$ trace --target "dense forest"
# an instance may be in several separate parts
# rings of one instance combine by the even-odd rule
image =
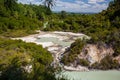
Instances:
[[[79,54],[83,46],[88,43],[91,44],[106,44],[113,47],[114,51],[115,51],[113,55],[112,54],[113,57],[118,56],[120,55],[120,1],[118,0],[111,1],[109,4],[109,7],[105,10],[97,14],[84,14],[68,13],[64,11],[62,11],[59,13],[54,13],[50,10],[50,6],[48,4],[47,6],[31,4],[27,4],[17,3],[17,0],[0,0],[0,80],[52,80],[66,80],[61,78],[56,79],[55,76],[56,70],[52,68],[51,67],[50,65],[53,59],[51,54],[46,50],[48,49],[43,49],[41,45],[36,45],[33,43],[26,43],[20,40],[11,40],[8,38],[15,37],[25,36],[27,35],[36,33],[35,30],[52,31],[69,31],[77,33],[83,33],[91,37],[91,39],[82,41],[81,40],[77,40],[70,46],[71,50],[67,58],[64,56],[61,63],[68,64],[74,60],[77,54]],[[105,69],[117,68],[119,67],[118,63],[111,60],[111,56],[107,56],[102,60],[101,64],[97,63],[93,65],[93,68],[97,68],[100,66],[98,65],[103,65],[103,70],[105,65]],[[80,64],[86,66],[88,66],[88,62],[84,60],[80,60]],[[29,67],[32,65],[33,68],[32,71],[26,70],[25,67]],[[106,65],[110,65],[108,64],[113,64],[112,66],[108,67]],[[45,23],[49,23],[45,25],[48,27],[43,27]]]
[[[35,30],[37,29],[41,29],[42,26],[45,18],[46,19],[48,18],[46,17],[52,13],[49,7],[48,9],[46,6],[38,5],[39,6],[32,4],[26,4],[24,5],[20,3],[18,5],[17,0],[0,0],[0,32],[1,36],[11,37],[24,36],[30,34],[36,33]]]

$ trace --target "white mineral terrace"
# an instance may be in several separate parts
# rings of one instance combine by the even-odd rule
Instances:
[[[22,40],[26,42],[30,42],[35,43],[39,45],[42,45],[43,47],[48,49],[48,52],[49,50],[52,54],[54,58],[53,64],[58,64],[60,59],[61,59],[62,56],[61,55],[65,50],[65,49],[71,45],[71,43],[75,41],[75,39],[80,38],[84,38],[82,37],[88,38],[89,38],[89,37],[83,34],[78,33],[66,32],[57,32],[59,31],[51,32],[41,32],[41,30],[39,34],[37,34],[24,37],[14,38],[11,39],[15,39],[19,40],[18,39]],[[116,71],[112,70],[114,71],[91,71],[90,72],[87,68],[80,66],[75,67],[77,68],[70,66],[64,66],[65,72],[62,73],[62,75],[67,77],[68,79],[73,80],[119,80],[120,78],[120,72],[115,70]],[[30,65],[24,67],[29,73],[30,71],[32,66]],[[89,72],[84,72],[85,71],[89,71]],[[83,72],[79,72],[79,71],[83,71]],[[67,70],[69,71],[66,71]]]
[[[11,39],[17,40],[15,39],[19,40],[19,39],[24,41],[26,42],[30,42],[38,44],[36,45],[41,45],[44,47],[42,48],[47,48],[49,52],[50,51],[51,52],[54,58],[53,65],[56,65],[54,64],[58,65],[61,58],[61,56],[64,52],[66,48],[68,48],[71,44],[72,43],[77,39],[79,38],[83,39],[81,38],[89,38],[89,37],[83,34],[79,33],[65,32],[61,32],[57,31],[53,32],[46,32],[40,31],[39,34],[32,35],[24,37],[14,38]]]

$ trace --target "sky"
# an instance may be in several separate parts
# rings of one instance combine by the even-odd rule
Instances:
[[[52,11],[60,11],[75,12],[88,12],[86,13],[90,12],[97,13],[102,11],[103,10],[107,9],[108,5],[111,0],[55,0],[55,5],[52,7]],[[31,2],[33,4],[37,4],[38,5],[44,3],[40,0],[19,0],[17,1],[25,4],[29,4]]]

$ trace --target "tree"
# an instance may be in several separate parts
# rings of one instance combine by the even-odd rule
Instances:
[[[54,2],[56,0],[46,0],[43,2],[45,3],[43,4],[49,8],[53,7],[55,5]]]
[[[7,9],[14,10],[18,7],[16,7],[17,5],[17,1],[19,0],[4,0],[4,4]]]
[[[61,17],[62,19],[66,18],[67,14],[66,11],[61,11]]]
[[[21,68],[20,65],[20,61],[18,57],[15,57],[11,62],[11,63],[8,67],[3,70],[1,76],[0,74],[0,79],[3,80],[28,80],[27,77],[28,73],[24,71],[25,70]]]

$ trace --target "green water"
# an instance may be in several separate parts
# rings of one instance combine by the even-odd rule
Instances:
[[[63,46],[63,47],[70,46],[70,44],[73,42],[68,42],[59,40],[58,38],[52,37],[42,37],[42,38],[35,40],[38,42],[54,42],[52,43],[57,44]]]
[[[73,72],[67,71],[66,71],[61,74],[65,76],[70,80],[120,80],[120,71],[118,71],[112,70],[114,71],[110,70],[112,71],[93,71],[85,72],[81,72],[71,71]]]

